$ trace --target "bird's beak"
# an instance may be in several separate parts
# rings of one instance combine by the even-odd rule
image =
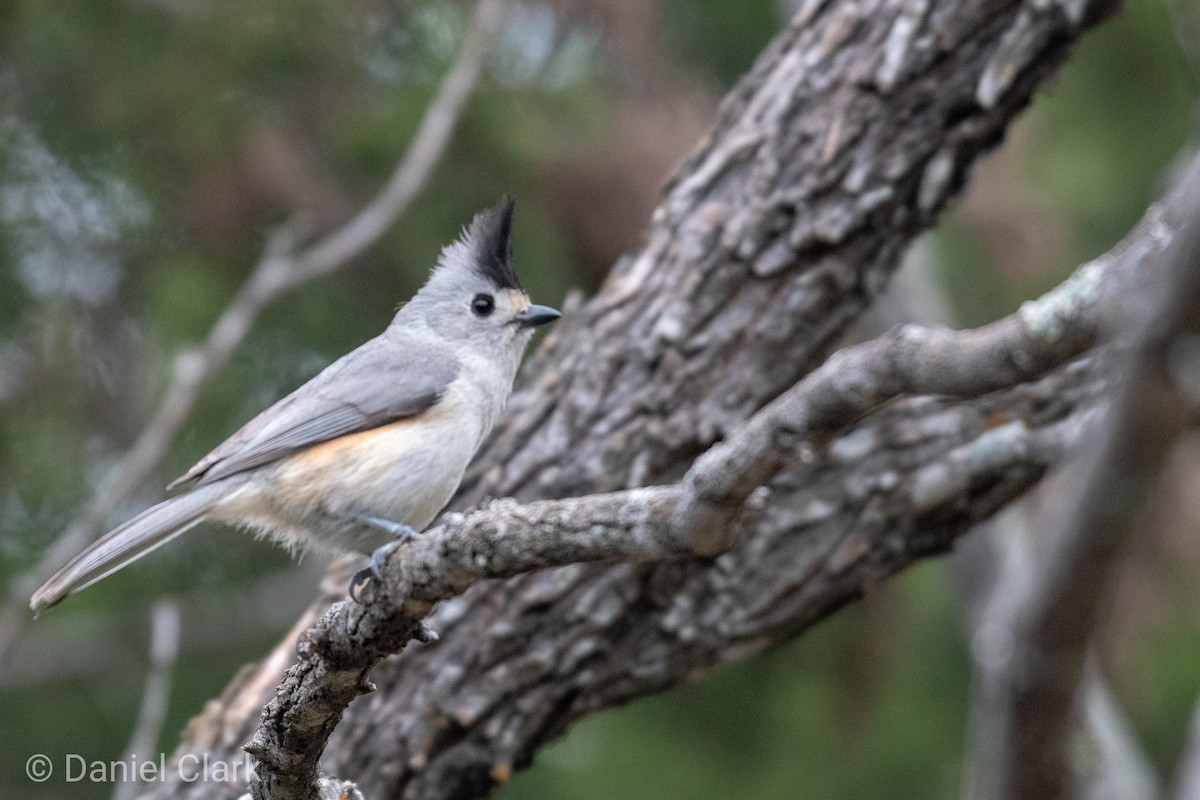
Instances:
[[[517,314],[514,321],[521,327],[531,328],[551,322],[561,317],[561,312],[548,306],[534,304]]]

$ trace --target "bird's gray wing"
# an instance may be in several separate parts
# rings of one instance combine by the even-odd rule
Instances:
[[[439,403],[459,370],[451,352],[427,347],[407,347],[403,339],[379,337],[341,358],[294,392],[259,414],[174,482],[171,487],[194,481],[197,487],[243,471],[272,462],[303,449],[352,433],[364,431],[419,414]]]

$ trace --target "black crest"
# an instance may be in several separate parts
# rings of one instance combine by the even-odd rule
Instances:
[[[495,284],[498,288],[523,290],[513,267],[511,251],[511,230],[515,202],[511,196],[505,195],[496,206],[477,214],[470,225],[469,234],[474,256],[473,265],[481,275]]]

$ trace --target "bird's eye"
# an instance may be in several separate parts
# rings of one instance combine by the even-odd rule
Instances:
[[[495,307],[495,301],[491,294],[481,293],[474,296],[471,302],[471,307],[472,311],[476,316],[485,317],[491,314]]]

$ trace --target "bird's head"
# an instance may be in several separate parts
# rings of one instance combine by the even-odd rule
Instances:
[[[559,318],[560,312],[548,306],[534,304],[520,284],[513,264],[511,241],[514,201],[507,195],[494,207],[478,213],[459,239],[444,249],[428,281],[398,315],[395,324],[414,324],[419,318],[438,338],[454,345],[468,346],[481,353],[506,354],[515,351],[518,356],[532,336],[534,328]]]

